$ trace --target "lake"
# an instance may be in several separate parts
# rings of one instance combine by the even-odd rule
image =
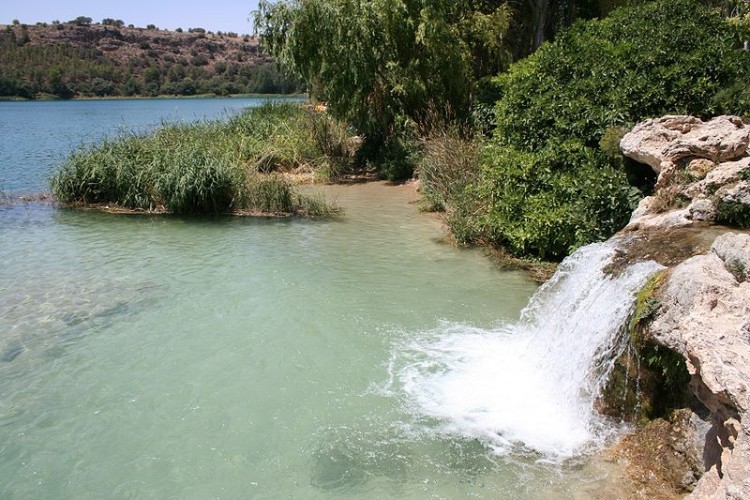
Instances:
[[[515,320],[536,287],[523,273],[498,270],[480,251],[461,250],[443,242],[444,231],[437,218],[418,212],[413,187],[372,184],[320,188],[344,209],[343,216],[330,220],[205,217],[129,216],[58,209],[47,204],[0,204],[0,498],[565,498],[600,481],[603,474],[578,462],[552,463],[530,449],[499,453],[481,439],[452,429],[419,411],[398,375],[412,360],[413,343],[454,327],[488,329]],[[163,121],[217,118],[263,101],[255,99],[194,99],[0,103],[0,187],[9,194],[41,192],[51,171],[73,148],[125,130],[147,130]]]

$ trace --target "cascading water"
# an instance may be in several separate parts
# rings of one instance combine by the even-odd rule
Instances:
[[[603,270],[616,253],[617,241],[610,241],[581,248],[562,263],[554,276],[534,294],[518,322],[489,331],[462,325],[448,324],[399,346],[392,362],[393,375],[419,415],[437,420],[439,433],[479,439],[500,454],[516,451],[535,451],[548,460],[565,459],[597,448],[617,429],[595,412],[594,404],[616,358],[625,346],[622,329],[634,305],[634,295],[661,266],[653,262],[634,264],[617,276],[607,276]]]

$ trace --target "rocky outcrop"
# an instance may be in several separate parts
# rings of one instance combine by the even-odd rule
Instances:
[[[621,140],[621,149],[625,155],[638,161],[650,165],[658,174],[663,168],[663,162],[674,163],[686,157],[706,159],[717,163],[727,161],[744,155],[749,142],[750,131],[738,116],[720,116],[706,122],[692,116],[680,115],[669,115],[664,117],[645,121],[639,124]]]
[[[708,435],[704,451],[706,472],[692,496],[696,498],[750,498],[750,282],[747,274],[750,262],[750,234],[727,234],[717,238],[709,254],[693,257],[672,268],[658,298],[660,307],[648,329],[652,339],[682,355],[690,372],[692,393],[711,411],[712,430]]]
[[[655,194],[644,199],[632,216],[627,229],[634,230],[645,227],[672,228],[686,226],[696,223],[709,224],[718,223],[750,228],[750,160],[747,150],[750,139],[750,128],[737,116],[721,116],[705,122],[690,116],[666,116],[662,118],[649,120],[638,125],[621,140],[621,149],[625,155],[635,160],[650,165],[658,175]]]
[[[667,116],[640,124],[622,139],[621,148],[628,157],[649,164],[658,175],[654,195],[643,199],[623,232],[633,243],[629,259],[653,258],[636,248],[651,248],[648,242],[658,236],[659,241],[683,241],[688,233],[693,240],[712,239],[710,250],[695,256],[697,244],[687,248],[681,259],[673,259],[653,295],[651,305],[658,304],[646,325],[648,341],[668,348],[684,359],[689,374],[692,393],[709,412],[710,431],[692,435],[692,447],[702,442],[701,476],[690,497],[698,499],[750,498],[750,232],[742,230],[750,227],[750,157],[747,152],[750,130],[738,117],[722,116],[706,122],[687,116]]]

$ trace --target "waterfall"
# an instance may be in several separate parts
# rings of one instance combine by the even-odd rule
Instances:
[[[431,427],[442,434],[478,439],[499,454],[533,451],[550,461],[564,459],[599,448],[618,428],[596,413],[594,405],[615,359],[625,347],[623,327],[634,307],[634,295],[661,266],[653,262],[637,263],[616,276],[608,276],[603,270],[616,253],[617,240],[584,246],[562,262],[554,276],[533,295],[517,323],[507,324],[490,331],[463,325],[447,324],[398,346],[392,362],[393,377],[416,414],[427,419]]]

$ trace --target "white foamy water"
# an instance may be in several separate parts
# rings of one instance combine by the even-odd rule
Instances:
[[[392,366],[394,376],[413,405],[415,413],[437,420],[436,432],[478,439],[500,454],[529,451],[539,453],[547,460],[565,459],[598,448],[618,428],[597,414],[593,407],[615,358],[622,351],[624,340],[620,330],[634,307],[634,295],[661,266],[653,262],[635,264],[617,277],[609,277],[602,271],[615,253],[616,243],[587,245],[565,260],[553,278],[535,293],[517,323],[486,330],[458,324],[448,324],[397,347]]]

